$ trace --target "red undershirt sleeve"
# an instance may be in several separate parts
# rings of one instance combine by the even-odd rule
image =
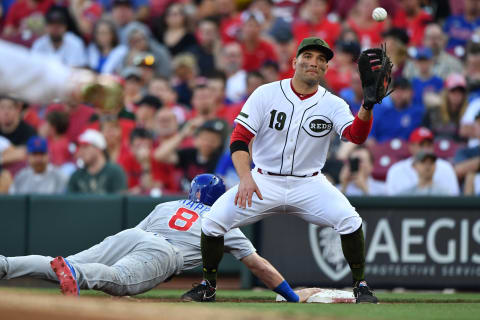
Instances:
[[[369,134],[372,127],[373,118],[367,121],[362,120],[356,116],[355,117],[353,123],[343,130],[342,137],[345,139],[356,144],[361,144],[365,142]]]
[[[241,124],[237,123],[232,133],[230,143],[231,144],[236,141],[242,141],[246,143],[248,145],[255,135],[252,133],[243,126]]]

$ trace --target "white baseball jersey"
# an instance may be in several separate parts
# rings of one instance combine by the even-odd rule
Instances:
[[[248,99],[235,121],[243,126],[256,136],[252,148],[252,154],[253,160],[257,167],[267,171],[275,173],[302,176],[321,170],[325,163],[332,134],[336,133],[341,136],[345,128],[352,123],[354,118],[346,102],[319,85],[317,93],[303,101],[294,93],[291,87],[291,79],[283,80],[263,85],[256,89]]]
[[[166,240],[179,249],[184,258],[183,270],[190,269],[199,266],[202,262],[200,241],[201,229],[201,217],[207,215],[210,210],[209,206],[186,199],[185,200],[173,201],[160,204],[137,226],[142,229],[153,233],[157,233],[164,237]],[[225,251],[230,253],[239,260],[255,252],[256,250],[251,243],[239,229],[233,229],[225,234],[224,242],[225,244]]]
[[[354,118],[345,102],[322,87],[311,97],[301,100],[293,91],[290,84],[291,78],[261,86],[254,91],[235,120],[255,135],[252,154],[256,167],[262,169],[262,174],[254,168],[252,175],[263,197],[262,201],[254,193],[251,207],[241,208],[234,204],[238,186],[232,187],[213,204],[211,212],[202,220],[202,230],[206,235],[221,236],[233,228],[250,224],[270,215],[279,214],[292,214],[317,225],[329,226],[341,234],[349,234],[358,229],[362,222],[358,214],[348,201],[346,197],[329,182],[323,174],[312,175],[323,167],[326,159],[331,137],[335,133],[342,135],[344,129],[352,123]],[[263,170],[268,172],[285,175],[279,176],[263,174]]]

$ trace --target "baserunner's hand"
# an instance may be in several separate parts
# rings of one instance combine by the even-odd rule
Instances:
[[[234,203],[241,208],[245,209],[248,201],[248,206],[251,207],[252,205],[252,199],[253,193],[256,193],[259,199],[263,201],[263,198],[260,191],[250,172],[244,176],[246,177],[241,178],[238,189],[235,199]]]
[[[319,288],[303,288],[305,289],[295,290],[295,292],[299,297],[299,302],[302,303],[307,301],[309,297],[321,291],[321,289]]]

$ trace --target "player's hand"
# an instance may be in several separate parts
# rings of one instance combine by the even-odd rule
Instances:
[[[249,172],[242,180],[241,178],[240,181],[237,193],[235,197],[234,204],[239,206],[241,208],[245,209],[248,202],[248,207],[252,207],[252,199],[253,193],[256,193],[259,199],[263,201],[263,198],[260,191],[253,178]]]
[[[297,290],[293,291],[299,296],[299,302],[302,303],[307,301],[309,297],[321,291],[321,289],[319,288],[306,288],[304,289]]]

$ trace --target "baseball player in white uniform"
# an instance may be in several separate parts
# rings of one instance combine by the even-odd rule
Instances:
[[[45,256],[34,255],[21,257],[8,257],[0,256],[0,279],[11,279],[23,276],[42,278],[60,282],[62,292],[67,295],[79,295],[79,288],[99,290],[115,296],[135,295],[149,290],[184,270],[193,269],[201,264],[200,242],[201,220],[210,210],[210,205],[226,190],[223,181],[215,175],[205,174],[198,176],[193,180],[189,199],[163,203],[159,205],[141,222],[134,228],[125,230],[84,251],[65,258],[61,257],[54,258]],[[259,256],[251,243],[239,229],[233,229],[225,234],[225,250],[241,261],[270,288],[274,288],[284,280],[275,268],[267,261]],[[319,291],[315,288],[299,291],[303,302],[311,295]]]
[[[327,69],[327,63],[334,55],[326,42],[319,38],[305,38],[299,46],[293,64],[295,71],[293,78],[270,83],[257,88],[247,100],[235,121],[237,125],[232,135],[230,147],[232,159],[240,179],[240,184],[230,189],[215,202],[210,212],[202,221],[202,249],[204,282],[183,295],[197,301],[206,301],[205,296],[211,297],[215,295],[217,270],[223,254],[224,237],[231,229],[253,223],[268,216],[278,214],[293,214],[313,224],[333,227],[341,236],[343,251],[352,271],[356,303],[378,303],[364,278],[365,249],[361,218],[342,193],[333,186],[320,171],[324,165],[332,134],[337,134],[344,139],[360,144],[365,141],[371,128],[373,104],[362,106],[356,117],[352,115],[346,102],[319,85]],[[298,299],[286,283],[281,283],[274,291],[293,301]],[[256,168],[250,168],[248,144],[254,136],[252,155]]]

